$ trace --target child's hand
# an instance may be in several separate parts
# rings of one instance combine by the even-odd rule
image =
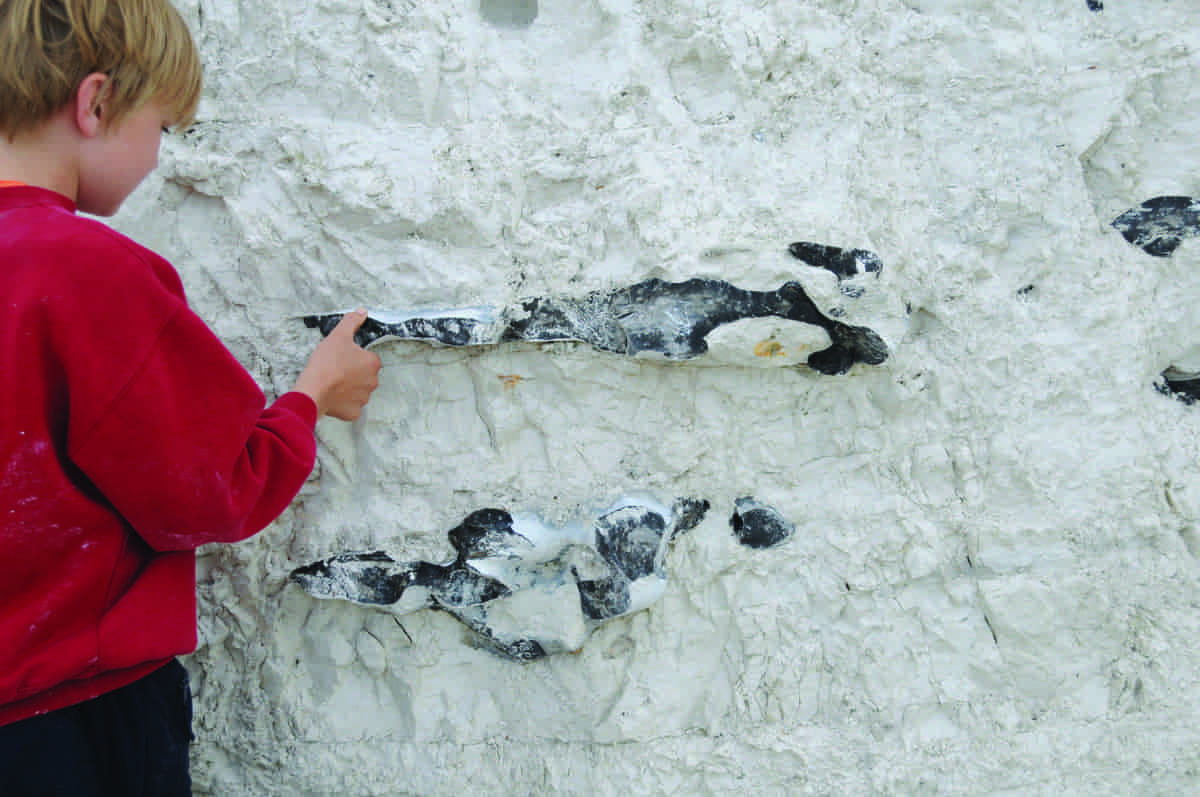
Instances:
[[[367,318],[367,311],[360,309],[345,315],[339,323],[316,348],[296,382],[294,390],[309,395],[316,404],[320,415],[327,415],[347,421],[357,420],[379,382],[378,375],[382,364],[378,355],[364,350],[355,343],[354,334]]]

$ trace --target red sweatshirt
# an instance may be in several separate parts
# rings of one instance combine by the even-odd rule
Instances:
[[[253,535],[283,511],[312,471],[317,407],[305,394],[287,393],[268,408],[255,381],[187,305],[179,276],[165,260],[100,223],[77,216],[69,198],[36,187],[0,187],[0,725],[86,700],[134,681],[196,645],[194,548],[204,543],[237,541]]]

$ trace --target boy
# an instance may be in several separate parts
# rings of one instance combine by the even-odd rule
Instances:
[[[267,525],[287,506],[310,473],[315,459],[314,425],[322,414],[353,421],[378,383],[379,358],[354,345],[353,335],[366,313],[353,313],[317,347],[292,390],[268,407],[256,383],[186,304],[179,277],[165,260],[79,212],[110,216],[156,164],[161,131],[190,122],[200,98],[200,65],[190,33],[169,0],[0,0],[0,397],[0,795],[31,795],[187,795],[190,706],[185,672],[175,659],[196,645],[194,548],[204,543],[241,541]]]

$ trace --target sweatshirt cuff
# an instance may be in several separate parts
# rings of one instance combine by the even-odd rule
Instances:
[[[317,405],[313,399],[306,394],[295,391],[289,391],[278,398],[273,405],[274,408],[293,412],[306,422],[309,427],[315,429],[316,424],[319,417]]]

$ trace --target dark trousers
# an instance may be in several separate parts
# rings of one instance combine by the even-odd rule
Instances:
[[[188,766],[188,748],[191,737],[191,697],[186,669],[174,660],[149,675],[125,687],[80,704],[0,727],[0,794],[4,797],[191,797],[191,784]]]

